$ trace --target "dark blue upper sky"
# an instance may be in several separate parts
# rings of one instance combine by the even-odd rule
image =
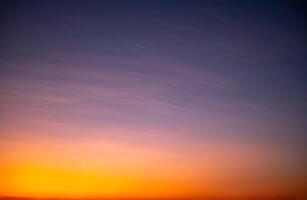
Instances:
[[[228,139],[239,141],[280,142],[300,143],[305,140],[304,134],[306,111],[306,71],[305,18],[306,4],[300,1],[58,1],[10,1],[2,3],[1,26],[1,99],[2,119],[11,120],[17,115],[22,119],[23,115],[43,116],[52,121],[59,119],[67,120],[72,123],[106,123],[125,124],[134,127],[178,129],[183,132],[184,137]],[[52,98],[64,99],[72,108]],[[39,98],[49,96],[45,99],[35,99],[35,95]]]

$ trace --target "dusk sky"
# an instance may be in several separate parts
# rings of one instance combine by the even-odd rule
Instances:
[[[1,1],[0,68],[0,196],[29,197],[86,198],[204,198],[208,197],[243,198],[252,196],[273,197],[307,198],[306,121],[307,105],[306,90],[306,3],[296,1],[130,1]]]

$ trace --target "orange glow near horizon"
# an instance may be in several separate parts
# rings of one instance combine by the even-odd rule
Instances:
[[[2,146],[0,191],[0,195],[7,196],[79,198],[95,198],[99,197],[118,198],[159,198],[174,197],[231,196],[250,195],[259,193],[267,195],[276,195],[280,191],[297,192],[297,186],[295,182],[279,183],[273,176],[270,184],[266,183],[257,178],[257,163],[253,163],[252,159],[247,157],[245,153],[235,148],[216,149],[211,147],[200,153],[198,148],[182,144],[181,148],[189,148],[190,152],[175,150],[163,145],[160,149],[142,145],[132,145],[120,142],[113,142],[95,139],[79,141],[59,140],[48,138],[41,138],[33,141],[13,142],[2,142]],[[254,175],[245,177],[244,170],[253,171]],[[263,162],[269,162],[270,154],[267,158],[263,157]],[[242,170],[237,171],[238,165]]]
[[[43,197],[75,198],[96,197],[114,197],[112,198],[121,197],[161,197],[178,195],[178,191],[174,191],[174,188],[169,188],[165,183],[161,185],[158,181],[152,181],[152,182],[139,179],[136,177],[130,177],[123,175],[103,174],[105,175],[97,174],[91,174],[84,172],[78,172],[66,171],[44,167],[22,166],[21,167],[5,172],[9,174],[14,174],[14,176],[3,179],[9,183],[6,188],[8,194],[14,196]],[[154,191],[150,190],[155,187]]]
[[[86,197],[169,197],[190,195],[191,190],[187,184],[183,185],[178,181],[178,177],[181,172],[176,169],[166,169],[170,166],[159,163],[154,164],[150,159],[157,159],[161,153],[148,149],[139,149],[134,147],[103,142],[92,141],[79,143],[68,142],[65,144],[56,144],[51,140],[40,140],[38,147],[32,142],[26,144],[17,144],[14,146],[6,145],[14,148],[5,152],[6,157],[2,157],[2,166],[1,168],[2,178],[0,182],[2,195],[17,196],[42,197],[71,197],[75,198]],[[89,157],[95,153],[94,157]],[[10,163],[10,165],[4,164],[3,163]]]

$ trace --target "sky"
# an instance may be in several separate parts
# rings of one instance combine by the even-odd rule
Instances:
[[[92,1],[4,1],[1,6],[0,65],[0,196],[70,198],[201,198],[209,197],[242,198],[254,196],[267,197],[286,197],[302,199],[307,197],[305,189],[307,184],[306,139],[306,57],[305,21],[306,4],[301,1],[108,1]]]

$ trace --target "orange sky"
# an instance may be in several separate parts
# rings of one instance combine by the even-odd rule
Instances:
[[[204,146],[196,142],[192,144],[188,142],[181,141],[174,145],[162,144],[157,148],[157,142],[161,142],[161,138],[153,138],[153,143],[149,145],[128,143],[121,141],[112,141],[102,138],[77,139],[73,140],[54,138],[23,138],[22,142],[13,139],[1,142],[1,166],[0,194],[4,196],[53,197],[72,197],[76,198],[85,197],[165,197],[178,197],[245,196],[260,194],[269,196],[295,194],[303,195],[303,184],[300,177],[290,176],[286,181],[282,175],[283,171],[275,171],[275,175],[270,172],[272,168],[279,170],[278,164],[283,164],[290,161],[281,158],[285,155],[280,148],[279,154],[269,154],[273,150],[267,149],[258,150],[256,146],[252,148],[237,145],[235,146],[227,144]],[[249,156],[254,155],[257,159]]]

